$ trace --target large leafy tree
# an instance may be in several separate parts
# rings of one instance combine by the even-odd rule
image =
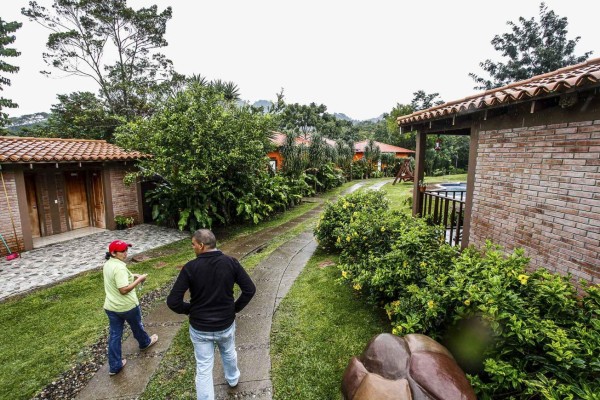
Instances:
[[[525,79],[570,65],[585,61],[592,53],[591,51],[579,56],[575,55],[575,46],[580,39],[579,35],[573,39],[567,39],[567,30],[568,22],[566,17],[560,17],[541,2],[538,22],[533,18],[527,19],[520,17],[517,23],[511,21],[507,22],[512,31],[494,37],[491,42],[495,50],[499,51],[506,60],[496,62],[488,59],[480,63],[481,68],[488,74],[490,78],[485,78],[473,73],[468,74],[477,84],[473,89],[480,90],[487,90]]]
[[[38,136],[68,138],[73,138],[96,139],[112,142],[114,133],[117,127],[126,122],[123,117],[113,115],[106,109],[102,101],[96,97],[93,93],[87,92],[74,92],[68,95],[58,95],[59,103],[51,106],[51,113],[46,124],[33,132]]]
[[[160,87],[160,82],[169,80],[173,77],[172,62],[157,50],[167,45],[164,35],[166,30],[166,25],[172,14],[170,6],[159,13],[156,5],[135,10],[127,6],[126,0],[55,0],[51,10],[39,5],[34,1],[30,1],[29,8],[23,8],[22,13],[51,31],[47,44],[48,52],[43,55],[47,64],[65,73],[87,77],[96,81],[99,86],[101,96],[106,103],[112,114],[121,115],[129,119],[137,116],[150,114],[153,110],[149,100]]]
[[[316,131],[323,118],[326,113],[327,108],[324,104],[318,105],[314,102],[307,105],[302,105],[297,103],[293,104],[287,104],[283,109],[279,115],[279,129],[299,135],[303,136],[306,139],[312,133]]]
[[[248,106],[240,106],[233,102],[223,101],[225,96],[214,87],[196,84],[167,100],[163,108],[147,119],[138,119],[120,127],[116,135],[117,143],[127,149],[134,149],[153,155],[152,159],[140,161],[140,174],[148,178],[161,179],[151,198],[154,219],[165,222],[176,221],[181,229],[187,226],[192,230],[202,226],[211,226],[215,219],[227,224],[236,217],[240,199],[255,192],[259,177],[265,174],[268,168],[266,155],[271,145],[269,135],[274,126],[272,116]]]
[[[6,47],[15,41],[16,37],[12,34],[22,26],[22,24],[18,22],[7,22],[0,18],[0,72],[5,73],[18,73],[19,67],[10,64],[2,60],[2,58],[9,57],[16,57],[21,54],[15,48]],[[15,108],[19,106],[11,100],[0,96],[0,127],[3,127],[6,123],[8,119],[8,114],[2,111],[5,108]],[[10,86],[11,82],[3,73],[0,77],[0,91],[3,90],[1,86]]]

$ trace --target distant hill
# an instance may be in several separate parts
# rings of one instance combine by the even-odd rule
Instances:
[[[269,111],[272,105],[272,102],[267,100],[259,100],[251,104],[255,107],[264,107],[262,108],[266,111]]]
[[[21,129],[35,126],[41,124],[45,123],[48,119],[50,113],[42,112],[38,112],[38,113],[22,115],[23,116],[13,117],[9,118],[8,125],[5,127],[8,131],[16,133],[20,131]]]

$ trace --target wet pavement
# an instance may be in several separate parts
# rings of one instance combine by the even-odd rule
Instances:
[[[148,250],[190,237],[189,233],[153,225],[143,224],[125,230],[105,231],[59,243],[53,244],[21,253],[21,258],[7,261],[3,256],[0,260],[0,302],[12,296],[26,293],[34,289],[51,285],[86,271],[101,268],[105,261],[104,257],[109,243],[114,240],[122,240],[133,244],[128,255],[133,256]]]

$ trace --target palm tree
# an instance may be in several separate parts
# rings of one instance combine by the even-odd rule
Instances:
[[[368,166],[367,173],[367,178],[369,178],[371,173],[374,169],[374,164],[380,160],[381,156],[381,152],[379,146],[375,144],[374,140],[370,139],[365,147],[364,154],[365,161],[366,161]]]

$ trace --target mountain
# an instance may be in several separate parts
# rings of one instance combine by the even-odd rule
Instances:
[[[22,115],[23,116],[13,117],[9,118],[8,124],[6,127],[7,130],[11,132],[17,133],[23,128],[32,127],[36,125],[42,124],[46,122],[50,114],[46,112],[38,112],[38,113]]]
[[[333,114],[336,119],[349,121],[353,122],[357,122],[358,121],[354,120],[346,115],[347,114],[341,113],[335,113]]]
[[[255,107],[264,107],[262,108],[266,111],[269,111],[272,106],[272,102],[267,100],[259,100],[251,104]]]

